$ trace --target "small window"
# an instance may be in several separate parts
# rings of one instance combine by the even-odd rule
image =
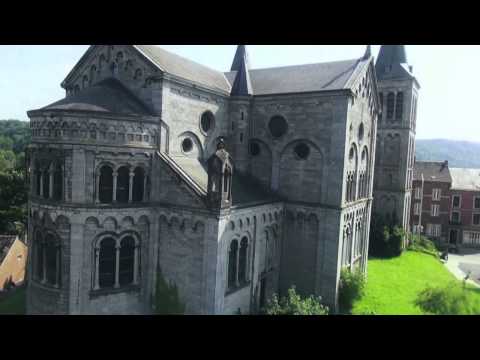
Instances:
[[[477,213],[473,215],[473,225],[480,225],[480,213]]]
[[[364,136],[364,126],[362,122],[359,127],[358,134],[358,138],[361,142],[363,140]]]
[[[281,116],[275,116],[271,118],[271,119],[268,126],[271,134],[272,134],[272,136],[276,138],[280,138],[281,136],[285,135],[288,129],[288,125],[285,119]]]
[[[304,160],[308,158],[310,153],[310,149],[309,146],[303,143],[299,143],[301,144],[296,145],[294,149],[294,151],[297,157],[300,159]]]
[[[387,119],[391,119],[393,118],[395,103],[395,94],[393,93],[389,93],[387,97]]]
[[[193,143],[191,139],[189,138],[187,138],[183,140],[182,144],[182,148],[183,152],[188,153],[192,151],[193,147]]]
[[[452,211],[452,217],[451,219],[453,223],[459,223],[460,221],[460,213],[458,211],[454,211],[453,213]]]
[[[201,119],[201,128],[203,132],[207,133],[213,129],[214,127],[214,116],[211,112],[207,111],[208,112],[203,113]]]
[[[456,195],[453,198],[453,208],[459,208],[460,206],[460,196]]]
[[[480,197],[476,197],[474,201],[474,208],[476,209],[480,209]]]
[[[397,95],[396,100],[396,120],[401,120],[403,117],[403,93],[401,92],[400,91]]]
[[[432,200],[437,201],[439,201],[441,198],[441,189],[433,189],[432,192]]]
[[[261,151],[260,145],[258,143],[254,142],[252,142],[250,146],[250,152],[251,156],[255,157],[260,155]]]

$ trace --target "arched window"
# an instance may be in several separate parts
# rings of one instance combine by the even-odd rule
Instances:
[[[107,238],[102,241],[100,245],[99,256],[99,265],[98,269],[99,273],[99,284],[100,288],[106,288],[113,287],[115,283],[116,257],[116,253],[115,240],[111,238]]]
[[[135,240],[131,237],[125,237],[121,242],[120,254],[119,265],[119,280],[120,286],[131,285],[134,281],[135,247]]]
[[[40,232],[37,232],[35,238],[34,248],[35,252],[35,261],[36,265],[35,267],[34,276],[36,280],[41,281],[43,280],[44,260],[44,252],[43,254],[44,244],[43,239]]]
[[[61,248],[59,243],[53,235],[49,234],[43,239],[39,231],[35,235],[34,254],[35,263],[34,274],[34,278],[38,281],[44,284],[59,287],[61,283]]]
[[[49,166],[46,166],[43,172],[43,196],[46,200],[47,199],[50,197],[50,179]]]
[[[134,172],[133,184],[133,188],[132,201],[135,202],[140,202],[144,200],[145,188],[144,190],[145,184],[145,174],[143,168],[139,167],[137,167]]]
[[[231,243],[229,251],[228,274],[228,288],[232,289],[232,288],[236,287],[237,271],[237,263],[238,245],[238,241],[234,239]]]
[[[117,202],[122,203],[128,203],[129,199],[129,189],[130,173],[128,168],[124,166],[118,169],[117,181],[116,198]]]
[[[58,201],[62,200],[63,196],[63,173],[62,168],[60,164],[57,164],[54,171],[53,182],[53,189],[54,195],[53,193],[53,198]]]
[[[41,196],[41,189],[42,185],[41,183],[42,173],[39,164],[37,163],[35,167],[35,174],[36,178],[35,179],[36,183],[35,184],[35,188],[36,192],[35,192],[37,196]]]
[[[45,263],[46,273],[46,280],[48,284],[55,285],[57,284],[57,246],[52,236],[45,238],[45,257],[46,265]]]
[[[99,201],[102,203],[111,203],[113,199],[113,171],[110,166],[105,165],[100,169],[99,186]]]
[[[215,125],[215,118],[213,114],[209,111],[207,111],[203,113],[201,117],[201,128],[204,133],[207,133],[213,129]]]
[[[403,103],[404,101],[403,92],[399,92],[396,97],[396,120],[401,120],[403,117]]]
[[[247,279],[248,253],[248,240],[245,236],[243,239],[242,237],[239,253],[239,276],[238,274],[240,284],[247,282],[248,278]]]
[[[391,119],[393,118],[395,103],[395,94],[393,93],[389,93],[387,97],[387,119]]]

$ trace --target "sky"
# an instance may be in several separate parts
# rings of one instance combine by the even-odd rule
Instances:
[[[479,99],[478,88],[480,81],[480,46],[465,46],[453,45],[437,46],[406,45],[407,58],[421,86],[417,119],[417,139],[445,139],[475,141],[480,141],[480,123],[476,118]],[[0,119],[13,119],[28,120],[26,112],[45,106],[63,98],[65,93],[60,84],[88,48],[80,45],[40,45],[28,46],[0,45]],[[247,45],[252,69],[353,59],[363,56],[366,45]],[[229,71],[237,45],[158,45],[165,49],[219,71]],[[373,55],[377,57],[380,46],[372,46]]]

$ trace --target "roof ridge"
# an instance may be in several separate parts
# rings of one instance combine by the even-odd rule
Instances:
[[[290,65],[274,67],[266,68],[249,69],[250,72],[255,71],[261,71],[268,70],[281,69],[299,67],[328,64],[343,63],[351,62],[355,61],[356,63],[359,59],[351,59],[347,60],[330,61],[322,62],[310,63],[295,65]],[[233,71],[229,71],[225,73],[231,73],[235,71]]]

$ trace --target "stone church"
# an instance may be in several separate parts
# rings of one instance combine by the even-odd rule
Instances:
[[[32,131],[32,143],[28,152],[30,192],[29,211],[29,249],[27,310],[29,314],[150,314],[155,312],[155,289],[159,276],[176,287],[187,314],[256,314],[274,293],[284,294],[293,284],[300,294],[321,296],[324,303],[335,309],[341,268],[358,268],[366,272],[378,116],[381,105],[374,62],[369,46],[361,57],[352,60],[252,70],[245,46],[238,46],[230,71],[219,72],[154,46],[132,45],[106,45],[90,47],[61,84],[67,93],[65,98],[43,108],[28,112]],[[391,83],[396,93],[403,83],[396,84],[387,75],[382,86]],[[407,71],[402,64],[400,70],[394,65],[390,72]]]

